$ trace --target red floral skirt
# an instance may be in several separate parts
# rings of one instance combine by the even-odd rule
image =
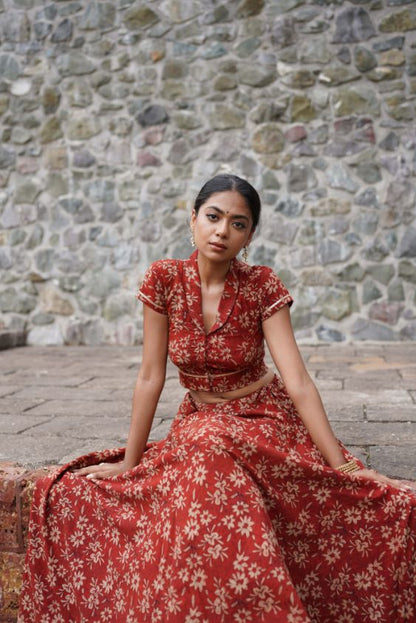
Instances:
[[[37,482],[32,506],[28,549],[18,622],[23,623],[215,623],[329,623],[416,622],[416,495],[337,472],[326,466],[277,377],[271,384],[244,398],[218,404],[200,404],[186,395],[166,439],[148,446],[139,465],[120,476],[103,481],[92,481],[73,474],[70,469],[103,461],[121,460],[124,450],[112,450],[84,456]]]

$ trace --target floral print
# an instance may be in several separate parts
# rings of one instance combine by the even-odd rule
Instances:
[[[119,461],[123,455],[123,448],[83,456],[37,482],[32,506],[29,541],[19,617],[19,623],[331,623],[395,623],[416,622],[416,495],[330,469],[314,445],[278,376],[271,383],[243,398],[215,404],[198,403],[186,394],[166,439],[148,445],[139,465],[121,475],[104,480],[89,480],[72,473],[73,468],[104,461]],[[234,294],[223,296],[216,325],[205,337],[194,322],[188,369],[183,354],[178,355],[184,369],[203,376],[202,387],[208,381],[217,388],[221,385],[208,377],[207,370],[224,371],[224,388],[243,381],[241,372],[228,384],[226,373],[243,362],[233,339],[238,317],[247,325],[246,343],[254,345],[246,367],[255,375],[258,316],[278,308],[283,286],[267,270],[241,269],[236,263],[228,286]],[[149,273],[142,294],[170,316],[178,312],[175,322],[190,331],[189,299],[198,307],[197,281],[193,281],[180,302],[181,281],[188,273],[173,260],[151,267],[151,272],[159,271],[159,279]],[[207,368],[202,367],[199,352],[201,342],[211,350]],[[243,284],[253,273],[261,276],[257,290]],[[214,354],[229,346],[231,359],[214,361]],[[239,306],[239,291],[244,291],[244,305]],[[244,314],[232,314],[236,308]],[[346,460],[351,456],[343,449]]]
[[[231,391],[256,381],[267,372],[264,360],[264,342],[261,323],[284,305],[292,303],[292,298],[283,284],[270,268],[263,266],[250,266],[234,259],[227,275],[216,321],[209,331],[205,332],[202,318],[201,289],[196,252],[187,260],[160,260],[150,266],[140,287],[138,298],[158,312],[169,315],[169,357],[179,369],[180,382],[189,389],[219,392]]]

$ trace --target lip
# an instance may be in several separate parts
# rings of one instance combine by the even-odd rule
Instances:
[[[216,249],[221,250],[226,250],[227,248],[226,246],[220,243],[212,242],[211,242],[208,244]]]

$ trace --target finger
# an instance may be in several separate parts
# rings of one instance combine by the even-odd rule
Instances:
[[[100,463],[98,464],[94,464],[81,468],[73,469],[74,473],[81,474],[87,474],[97,469],[106,465],[108,464],[104,463]]]

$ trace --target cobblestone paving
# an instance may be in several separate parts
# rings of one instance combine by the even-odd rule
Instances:
[[[0,461],[14,461],[30,468],[53,463],[63,463],[86,452],[125,445],[129,423],[131,395],[142,354],[139,347],[23,347],[0,352]],[[367,465],[392,476],[416,479],[416,349],[413,343],[384,343],[380,344],[356,344],[300,347],[307,365],[319,389],[336,434]],[[151,440],[161,439],[166,435],[178,404],[185,390],[179,385],[175,369],[169,364],[166,383],[153,424]]]

